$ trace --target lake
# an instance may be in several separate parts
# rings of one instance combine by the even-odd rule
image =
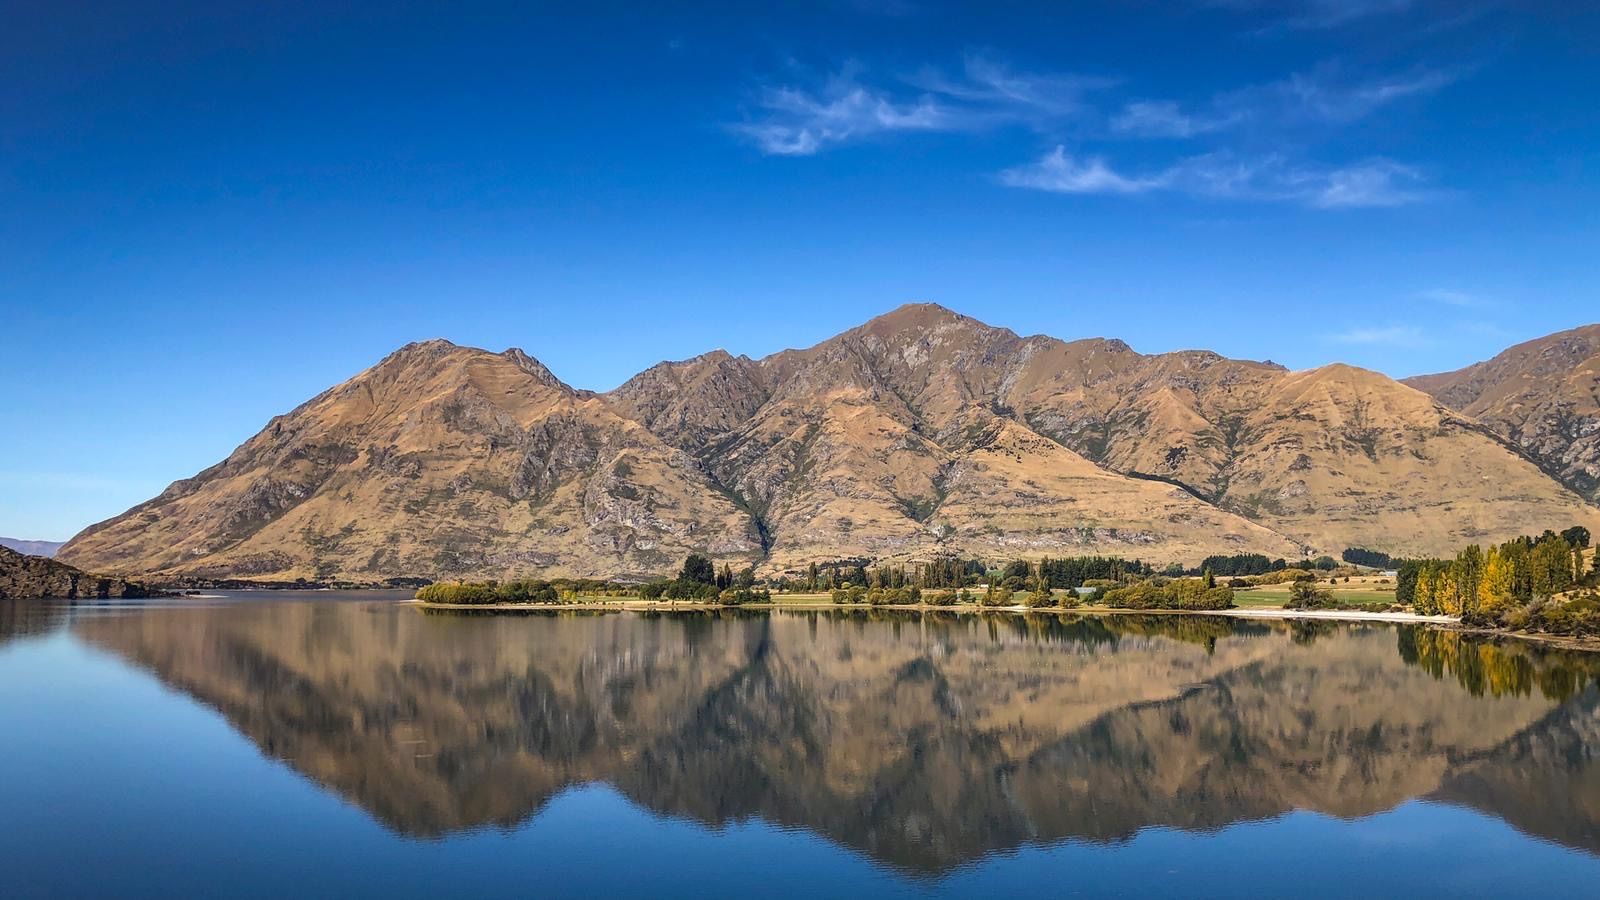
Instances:
[[[1320,896],[1593,895],[1600,875],[1600,658],[1392,625],[1259,623],[1200,616],[921,615],[870,610],[670,613],[545,612],[499,616],[425,612],[386,594],[235,594],[225,599],[76,604],[0,602],[0,895],[32,896],[393,897],[500,896],[1041,896],[1045,895]]]

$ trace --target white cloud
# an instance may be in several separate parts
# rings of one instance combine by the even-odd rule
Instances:
[[[856,85],[846,77],[833,79],[820,95],[789,88],[772,89],[766,92],[760,103],[768,114],[764,120],[733,126],[740,132],[752,139],[763,152],[776,155],[811,155],[829,145],[887,132],[955,130],[960,124],[954,112],[929,96],[898,103],[884,94]]]
[[[1422,178],[1416,170],[1389,160],[1375,159],[1340,167],[1293,166],[1274,156],[1245,160],[1223,152],[1186,158],[1157,171],[1140,174],[1119,173],[1102,157],[1075,158],[1060,145],[1033,163],[1001,171],[998,179],[1007,186],[1071,194],[1134,194],[1155,191],[1170,191],[1196,196],[1226,199],[1289,202],[1325,209],[1398,206],[1422,200],[1426,195],[1414,186]]]
[[[857,67],[847,67],[815,90],[789,86],[763,89],[756,102],[759,111],[747,121],[729,127],[753,141],[762,152],[774,155],[812,155],[835,145],[895,132],[971,132],[1012,124],[1040,130],[1084,112],[1083,93],[1110,85],[1109,80],[1090,77],[1019,72],[984,56],[967,57],[959,77],[930,70],[894,83],[894,89],[862,84]]]
[[[1391,325],[1380,327],[1359,327],[1330,335],[1330,339],[1339,343],[1367,345],[1380,345],[1413,347],[1425,345],[1428,341],[1425,331],[1415,326],[1403,325]]]
[[[1159,178],[1151,179],[1130,178],[1113,172],[1103,159],[1096,157],[1080,160],[1068,155],[1063,146],[1057,146],[1054,150],[1032,164],[1016,167],[1002,171],[999,176],[1001,182],[1009,186],[1059,193],[1109,193],[1132,194],[1164,187]]]
[[[746,121],[728,126],[768,155],[810,156],[841,145],[900,133],[972,133],[1010,126],[1050,135],[1057,141],[1069,125],[1084,134],[1116,139],[1217,137],[1243,132],[1227,142],[1233,148],[1184,157],[1141,173],[1122,170],[1105,155],[1076,155],[1059,145],[1031,163],[1000,171],[998,181],[1009,186],[1069,194],[1133,194],[1168,191],[1203,197],[1289,202],[1326,209],[1405,206],[1429,198],[1420,170],[1379,155],[1334,166],[1291,161],[1278,153],[1240,148],[1294,145],[1294,127],[1347,125],[1399,100],[1433,93],[1456,79],[1456,73],[1425,69],[1390,76],[1352,79],[1336,65],[1327,65],[1271,83],[1220,93],[1195,110],[1171,100],[1139,100],[1126,103],[1114,115],[1103,112],[1095,94],[1117,83],[1103,77],[1019,71],[985,55],[968,56],[956,75],[927,68],[911,76],[875,84],[863,80],[860,66],[848,66],[816,87],[776,86],[761,90]]]

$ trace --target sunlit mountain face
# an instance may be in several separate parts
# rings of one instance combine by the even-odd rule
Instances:
[[[551,798],[573,785],[602,782],[649,811],[717,826],[754,819],[813,833],[898,869],[937,874],[1001,851],[1065,841],[1122,842],[1159,825],[1200,833],[1302,810],[1358,820],[1418,798],[1472,808],[1536,837],[1600,855],[1600,661],[1518,645],[1479,644],[1452,633],[1385,626],[1251,624],[1209,617],[1018,617],[850,613],[534,614],[516,618],[431,614],[382,602],[267,603],[205,608],[150,608],[124,615],[75,615],[70,632],[218,712],[260,748],[405,836],[436,839],[536,820]],[[14,615],[3,626],[26,631],[49,619],[43,612]]]

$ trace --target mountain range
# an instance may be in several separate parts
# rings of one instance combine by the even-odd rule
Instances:
[[[1600,400],[1596,400],[1595,326],[1526,344],[1468,370],[1401,381],[1340,363],[1302,372],[1199,350],[1143,355],[1118,340],[1021,336],[930,304],[912,303],[814,346],[755,359],[720,351],[651,367],[607,394],[574,389],[520,350],[493,353],[436,340],[412,344],[270,423],[223,461],[71,539],[58,558],[95,571],[268,578],[499,577],[521,574],[633,577],[667,573],[690,551],[773,573],[843,558],[909,561],[954,554],[999,559],[1098,553],[1191,564],[1212,553],[1254,552],[1287,559],[1359,546],[1397,554],[1449,554],[1460,546],[1580,523],[1600,532]]]
[[[63,546],[65,542],[34,540],[0,537],[0,546],[14,551],[20,554],[50,558]]]

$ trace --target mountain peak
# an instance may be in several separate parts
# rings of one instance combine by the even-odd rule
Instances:
[[[923,330],[950,324],[972,324],[986,327],[979,321],[955,312],[939,304],[928,302],[912,302],[904,304],[889,312],[876,317],[863,324],[858,330],[881,333],[908,330]]]

